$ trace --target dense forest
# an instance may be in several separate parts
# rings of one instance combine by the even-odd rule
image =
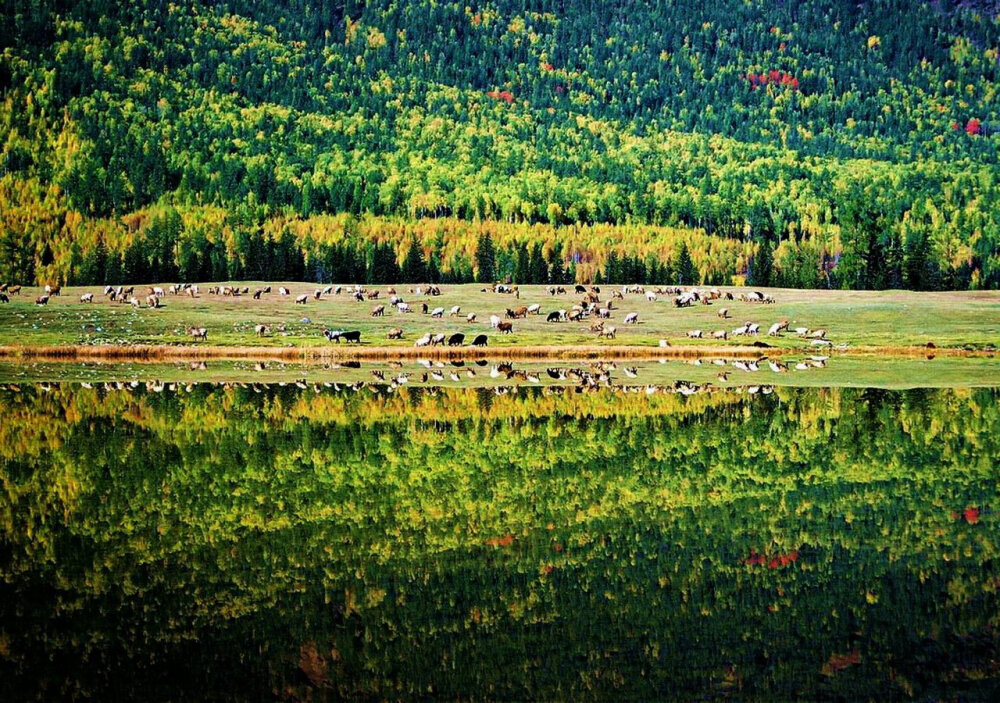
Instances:
[[[247,278],[390,281],[394,280],[639,281],[861,288],[1000,288],[1000,10],[996,2],[808,0],[628,1],[569,3],[564,0],[431,0],[205,1],[7,0],[0,27],[0,281],[88,283]]]

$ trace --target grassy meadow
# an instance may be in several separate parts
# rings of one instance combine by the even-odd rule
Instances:
[[[379,300],[356,302],[346,293],[313,299],[316,284],[284,283],[291,295],[278,295],[278,283],[270,283],[273,292],[256,301],[249,295],[234,297],[206,293],[211,284],[201,284],[199,296],[167,295],[158,309],[108,302],[99,288],[69,287],[43,307],[33,304],[41,289],[28,287],[0,307],[0,346],[25,347],[76,345],[163,345],[206,344],[192,339],[184,332],[188,326],[208,329],[207,345],[231,347],[263,346],[310,347],[328,345],[322,329],[360,330],[362,347],[412,347],[416,339],[427,333],[465,333],[467,344],[476,334],[487,333],[490,347],[612,345],[655,346],[664,338],[674,347],[723,348],[746,345],[748,337],[716,341],[707,338],[713,330],[731,330],[750,320],[761,325],[761,340],[780,348],[806,348],[808,342],[791,333],[772,339],[764,336],[770,324],[787,318],[793,328],[826,329],[828,339],[853,351],[880,351],[931,344],[939,348],[991,348],[1000,342],[1000,292],[877,292],[769,289],[775,304],[746,303],[737,300],[742,289],[730,289],[737,299],[680,309],[673,306],[673,296],[662,295],[654,302],[634,293],[616,301],[612,318],[604,323],[617,327],[616,340],[606,340],[589,331],[592,321],[549,323],[544,320],[549,311],[571,308],[582,296],[573,293],[551,297],[542,286],[521,286],[519,296],[484,291],[480,285],[443,286],[441,296],[415,295],[405,284],[396,287],[399,294],[416,312],[400,313],[388,304],[387,286],[379,286]],[[505,309],[539,303],[541,314],[512,321],[513,333],[499,334],[489,326],[491,314],[503,316]],[[446,309],[441,320],[420,312],[421,304]],[[254,333],[255,324],[272,325],[272,333],[261,338]],[[387,340],[388,330],[402,328],[402,340]],[[638,312],[638,324],[623,325],[624,316]],[[688,331],[703,329],[706,339],[688,339]],[[385,304],[385,317],[371,317],[373,307]],[[94,293],[94,303],[80,303],[83,293]],[[311,296],[303,306],[293,301],[302,293]],[[451,307],[461,306],[460,316],[448,317]],[[246,281],[251,292],[266,284]],[[137,298],[144,299],[146,286],[136,287]],[[720,309],[729,309],[730,319],[719,319]],[[601,298],[606,301],[612,288],[603,287]],[[476,313],[475,323],[465,320],[468,313]]]

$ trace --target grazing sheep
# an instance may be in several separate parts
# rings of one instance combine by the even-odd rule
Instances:
[[[279,287],[278,291],[281,296],[286,296],[290,295],[289,290],[286,288],[282,286],[283,287]]]
[[[432,311],[431,316],[433,318],[442,318],[444,311],[444,307],[437,307]]]
[[[468,323],[474,323],[476,320],[476,314],[474,313],[469,313],[466,318]]]
[[[398,311],[402,313],[407,313],[412,312],[410,305],[404,302],[401,302],[396,305]]]
[[[490,315],[490,324],[492,328],[496,329],[501,322],[501,318],[496,315]]]
[[[305,294],[304,294],[297,296],[294,302],[297,304],[305,305],[309,297]]]
[[[564,321],[565,317],[564,311],[553,311],[546,316],[546,322],[555,322]]]
[[[703,331],[699,329],[695,330],[691,330],[686,333],[688,338],[699,339],[703,339]]]
[[[540,304],[532,304],[527,307],[527,314],[540,314]]]
[[[2,293],[0,293],[0,303],[9,303],[9,298],[6,294]]]
[[[647,291],[645,295],[647,301],[651,302],[655,302],[657,299],[657,295],[652,291]]]
[[[719,318],[725,319],[729,319],[729,309],[727,308],[723,308],[719,310],[717,314]]]
[[[80,303],[92,303],[94,298],[94,293],[87,293],[80,296]]]
[[[200,339],[203,341],[207,341],[207,329],[203,327],[198,328],[194,327],[190,327],[186,329],[188,335],[195,339]]]
[[[159,298],[155,295],[150,295],[146,297],[146,303],[148,307],[153,308],[159,308]]]
[[[255,332],[256,336],[261,337],[265,336],[270,333],[271,329],[270,325],[260,324],[255,325]]]
[[[471,343],[471,346],[479,347],[483,347],[487,346],[488,339],[486,334],[480,334],[475,337]]]
[[[381,304],[374,308],[370,313],[371,317],[379,317],[384,316],[385,310],[385,306]]]
[[[452,307],[449,313],[449,317],[454,317],[459,315],[461,311],[461,307],[457,305]]]
[[[40,306],[45,305],[49,302],[49,295],[41,295],[35,299],[35,304]]]
[[[449,347],[456,346],[460,346],[464,343],[465,335],[461,333],[455,333],[449,337],[447,344]]]
[[[400,328],[393,328],[388,331],[387,335],[387,339],[401,339],[404,331]]]
[[[600,332],[598,333],[598,337],[603,337],[609,339],[616,339],[616,327],[609,325]]]
[[[498,331],[503,334],[508,334],[512,333],[513,329],[512,324],[508,322],[499,322],[497,326]]]
[[[447,336],[443,333],[436,333],[431,338],[431,346],[437,346],[444,343]]]
[[[625,324],[638,324],[638,313],[634,312],[626,315],[624,319]]]
[[[431,341],[431,337],[429,334],[425,334],[425,335],[417,339],[414,344],[415,347],[424,347],[430,345]]]
[[[712,333],[713,340],[714,339],[728,340],[728,332],[725,330],[717,330]]]

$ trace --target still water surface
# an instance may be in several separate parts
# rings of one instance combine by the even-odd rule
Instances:
[[[392,394],[331,388],[193,386],[188,392],[27,385],[0,392],[0,575],[0,698],[199,699],[719,699],[995,699],[1000,679],[1000,529],[1000,392],[993,390],[774,389],[771,393],[635,394],[532,388],[510,390],[401,388]]]

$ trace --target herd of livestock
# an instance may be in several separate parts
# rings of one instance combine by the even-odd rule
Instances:
[[[573,323],[584,325],[589,333],[608,340],[617,339],[618,327],[610,322],[620,313],[621,325],[639,325],[639,312],[622,310],[635,297],[651,304],[665,298],[676,308],[717,305],[718,329],[690,329],[685,334],[690,339],[728,340],[739,337],[755,337],[761,333],[761,324],[748,320],[733,328],[724,322],[732,318],[733,305],[738,302],[766,305],[775,303],[773,296],[760,291],[746,291],[740,294],[715,288],[647,287],[629,285],[602,290],[599,286],[548,286],[545,290],[554,300],[572,293],[580,297],[576,302],[545,311],[541,303],[519,305],[521,291],[517,285],[500,283],[481,290],[516,300],[514,304],[503,304],[503,314],[496,313],[483,320],[496,334],[512,334],[518,321],[537,316],[550,324]],[[478,313],[463,311],[461,306],[433,306],[426,302],[409,302],[395,286],[389,286],[382,290],[360,286],[327,285],[294,295],[286,286],[260,286],[213,285],[203,288],[193,284],[177,284],[166,286],[150,286],[138,292],[135,286],[106,286],[102,294],[107,301],[134,307],[161,308],[169,295],[199,298],[205,295],[237,298],[247,296],[255,300],[274,295],[291,300],[298,306],[332,297],[346,298],[358,303],[373,302],[370,318],[382,318],[391,312],[401,321],[418,312],[432,320],[447,319],[474,325],[479,319]],[[412,337],[414,346],[483,347],[489,343],[485,333],[424,331]],[[793,332],[818,347],[832,346],[824,329],[790,328],[790,321],[784,318],[769,325],[765,334],[773,337]],[[355,329],[324,329],[323,334],[329,342],[361,343],[362,331]],[[405,295],[429,300],[441,295],[441,288],[435,284],[408,288]],[[48,284],[34,302],[40,306],[47,305],[51,298],[62,294],[60,286]],[[201,326],[186,327],[185,334],[193,340],[208,341],[208,328]],[[9,302],[9,296],[21,294],[21,286],[1,285],[0,302]],[[401,340],[407,336],[402,325],[392,325],[384,335],[390,340]],[[273,324],[254,324],[255,336],[267,337],[275,330]],[[95,293],[87,292],[78,296],[81,304],[95,303]],[[660,346],[669,346],[668,340],[660,340]]]

